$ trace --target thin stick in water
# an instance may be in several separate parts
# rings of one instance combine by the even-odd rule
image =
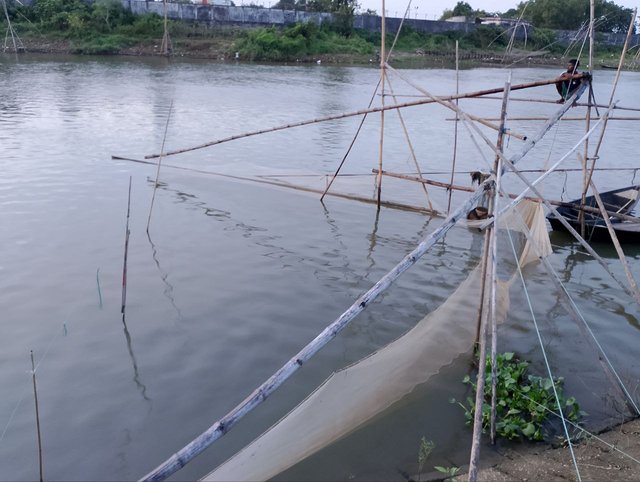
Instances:
[[[34,394],[35,406],[36,421],[37,437],[38,448],[39,470],[39,478],[40,482],[43,482],[43,460],[42,451],[41,434],[39,412],[39,405],[38,400],[36,379],[34,357],[32,349],[30,355],[32,367],[32,377]]]
[[[154,188],[151,202],[147,225],[146,230],[148,234],[149,228],[156,192],[158,185],[159,178],[161,165],[164,154],[164,150],[167,133],[172,111],[173,103],[173,99],[170,105],[166,123],[163,138],[160,155],[158,160],[157,167],[156,176],[154,184]]]
[[[102,310],[103,306],[103,301],[101,291],[99,275],[100,268],[97,268],[96,277],[97,284],[97,288],[99,299],[99,306]]]
[[[128,248],[130,233],[129,227],[130,213],[131,189],[132,177],[131,179],[131,175],[129,180],[128,197],[127,209],[126,226],[125,239],[124,256],[123,267],[122,286],[122,292],[121,313],[124,314],[125,313],[126,301],[127,277],[127,268]]]

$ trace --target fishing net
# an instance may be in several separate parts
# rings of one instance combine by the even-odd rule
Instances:
[[[203,481],[250,481],[267,480],[353,431],[424,383],[463,353],[471,352],[476,337],[478,313],[481,295],[481,270],[477,266],[447,300],[426,316],[406,334],[360,361],[333,374],[298,406],[254,441],[205,477]],[[542,241],[537,253],[551,252],[542,209],[538,204],[526,202],[521,204],[506,217],[518,216],[519,220],[511,219],[508,224],[511,230],[516,230],[522,219],[533,232],[532,238]],[[498,281],[496,311],[498,321],[504,320],[509,306],[509,281]],[[522,261],[537,259],[537,255],[526,246]]]

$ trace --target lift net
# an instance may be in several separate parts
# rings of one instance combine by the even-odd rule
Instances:
[[[479,303],[481,296],[481,269],[477,266],[449,298],[435,310],[427,315],[412,329],[403,336],[356,363],[333,374],[309,396],[287,415],[250,444],[201,480],[207,481],[260,481],[269,479],[360,427],[370,419],[407,395],[461,355],[471,350],[476,337]],[[538,204],[525,201],[504,218],[504,225],[513,231],[524,222],[532,232],[532,238],[538,244],[537,253],[543,255],[551,252],[542,207]],[[496,311],[498,322],[505,319],[509,303],[508,291],[511,281],[498,281]],[[527,241],[519,263],[524,264],[538,258],[529,247]]]

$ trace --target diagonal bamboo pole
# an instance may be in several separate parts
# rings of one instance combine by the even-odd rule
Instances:
[[[152,196],[146,229],[146,232],[149,233],[149,228],[153,209],[159,178],[163,155],[167,133],[172,111],[173,107],[173,99],[170,104],[169,110],[165,127],[162,143],[161,150],[161,154],[159,158],[158,157],[156,176],[154,184],[154,188]]]
[[[243,417],[267,398],[305,363],[339,333],[379,295],[392,285],[397,278],[412,266],[432,247],[462,218],[473,208],[478,200],[493,183],[491,178],[480,185],[474,194],[453,213],[448,216],[441,226],[428,236],[411,252],[369,290],[356,300],[344,313],[328,326],[313,340],[292,358],[242,402],[195,439],[139,480],[147,482],[163,480],[181,468],[226,433]]]
[[[410,151],[411,156],[417,171],[418,177],[423,178],[423,175],[418,162],[417,157],[406,126],[401,110],[397,110],[398,117],[405,136],[406,141]],[[422,186],[427,199],[428,206],[430,210],[433,210],[433,206],[427,189],[426,184],[422,183]],[[390,79],[386,78],[389,85],[389,89],[393,98],[394,102],[398,103],[397,102]]]
[[[35,367],[33,351],[30,351],[30,355],[32,367],[32,381],[34,394],[35,408],[36,421],[37,437],[38,451],[39,471],[39,481],[43,482],[43,461],[42,448],[41,433],[39,411],[39,407],[37,390],[36,377],[36,369]]]
[[[437,102],[436,98],[430,96],[429,98],[425,98],[400,104],[388,105],[343,113],[330,115],[317,118],[282,125],[266,129],[262,129],[215,140],[195,146],[171,151],[165,153],[165,157],[201,149],[235,140],[271,132],[323,122],[357,116],[372,113],[422,105],[429,104]],[[467,98],[474,98],[503,92],[503,87],[447,96],[437,97],[438,100],[445,101]],[[511,90],[518,90],[554,84],[558,81],[554,79],[545,80],[514,85]],[[152,154],[144,156],[146,159],[157,158],[161,154]]]
[[[609,234],[614,245],[632,290],[637,293],[639,292],[637,283],[631,272],[625,255],[615,233],[609,217],[606,213],[606,209],[598,191],[593,181],[589,181],[597,203],[607,227]]]

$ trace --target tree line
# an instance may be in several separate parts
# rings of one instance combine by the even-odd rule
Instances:
[[[578,30],[589,23],[590,16],[590,0],[532,0],[520,2],[516,7],[503,12],[490,12],[474,9],[468,2],[460,1],[451,9],[446,9],[439,20],[444,20],[458,16],[463,16],[472,21],[481,17],[499,16],[503,18],[521,19],[530,23],[535,27],[542,28],[566,30]],[[626,32],[630,22],[633,9],[620,6],[609,0],[595,0],[595,16],[594,29],[598,32]],[[634,31],[637,32],[637,24]]]

